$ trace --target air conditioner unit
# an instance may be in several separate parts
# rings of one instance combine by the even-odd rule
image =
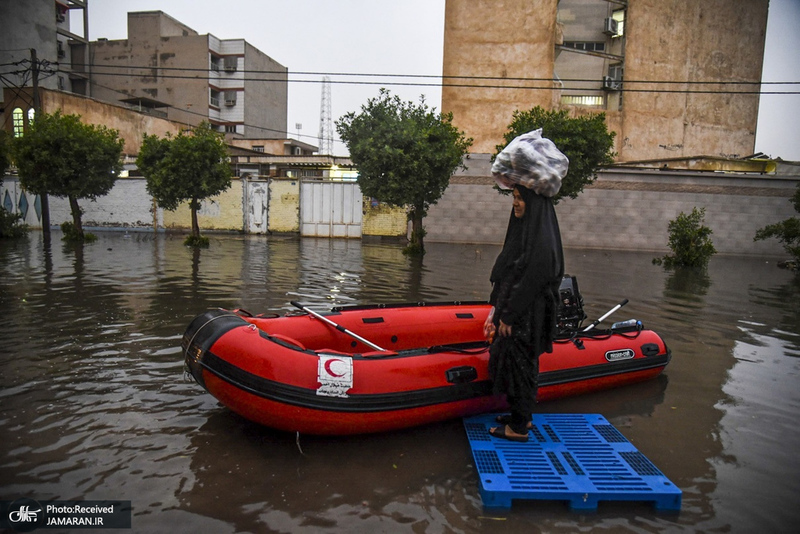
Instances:
[[[603,33],[612,36],[618,35],[618,23],[614,18],[609,17],[609,18],[604,19]]]
[[[621,80],[613,78],[609,76],[603,76],[603,89],[613,91],[620,91],[622,88],[622,84]]]
[[[237,102],[237,100],[235,99],[225,99],[225,105],[228,106],[235,106]]]

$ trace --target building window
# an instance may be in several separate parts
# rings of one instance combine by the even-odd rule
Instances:
[[[210,54],[210,68],[212,71],[219,72],[220,70],[220,66],[221,58],[212,54],[211,56]]]
[[[264,153],[264,145],[253,145],[252,148],[253,151],[260,152]]]
[[[612,13],[612,17],[617,23],[617,33],[612,37],[620,37],[624,35],[625,10],[616,10]]]
[[[28,113],[28,124],[29,128],[33,124],[35,116],[35,111],[33,108],[29,108]]]
[[[220,91],[214,89],[210,89],[209,105],[219,108],[220,104]]]
[[[570,41],[565,41],[563,44],[564,47],[572,48],[577,50],[581,50],[603,52],[605,51],[605,42],[592,42]]]
[[[228,133],[238,133],[236,124],[229,124],[225,125],[225,132]]]
[[[12,113],[13,133],[14,137],[19,137],[23,136],[24,132],[24,111],[20,108],[15,108]]]
[[[565,105],[574,105],[598,107],[605,107],[605,100],[603,96],[585,95],[562,95],[561,99],[561,103]]]

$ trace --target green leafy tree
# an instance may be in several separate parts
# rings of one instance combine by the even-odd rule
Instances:
[[[8,212],[1,204],[0,207],[0,238],[9,237],[19,237],[23,235],[27,232],[27,225],[23,224],[21,215]],[[8,138],[7,134],[4,130],[0,130],[0,186],[3,182],[3,178],[6,170],[10,163]]]
[[[188,201],[191,212],[192,233],[185,243],[196,246],[207,246],[208,240],[200,235],[197,213],[201,206],[201,201],[224,192],[231,186],[231,171],[228,161],[228,151],[223,135],[213,129],[208,122],[203,122],[189,132],[181,132],[176,136],[158,137],[154,135],[145,135],[137,161],[137,165],[146,179],[147,189],[161,207],[171,211],[176,209],[184,202]]]
[[[515,138],[525,133],[541,128],[543,137],[550,139],[569,159],[569,170],[563,180],[559,193],[553,198],[555,203],[563,197],[576,198],[583,188],[594,181],[599,167],[612,164],[616,155],[613,151],[613,141],[616,133],[607,131],[604,113],[569,118],[567,110],[556,110],[548,111],[538,106],[528,111],[515,111],[512,116],[512,120],[504,137],[505,143],[496,147],[497,151],[496,155]]]
[[[464,168],[462,161],[473,141],[452,125],[452,114],[438,114],[421,99],[419,105],[404,101],[382,88],[378,97],[368,100],[359,113],[350,112],[336,122],[337,131],[349,150],[351,159],[359,171],[358,183],[363,194],[393,206],[409,208],[408,217],[412,222],[411,241],[406,249],[407,254],[424,254],[424,235],[423,220],[430,206],[437,203],[449,184],[450,175],[458,168]]]
[[[58,111],[53,114],[39,113],[26,135],[12,139],[12,148],[22,187],[33,194],[47,194],[68,199],[72,216],[72,224],[67,226],[70,231],[63,236],[69,240],[82,241],[86,239],[81,222],[82,210],[78,203],[79,198],[93,200],[110,192],[122,167],[121,159],[124,141],[118,137],[118,132],[105,126],[82,123],[79,115],[63,115]]]
[[[680,213],[677,218],[669,222],[668,226],[669,238],[668,244],[673,253],[666,255],[662,258],[654,258],[653,263],[669,268],[676,267],[688,267],[702,269],[706,268],[711,256],[717,252],[710,238],[712,230],[704,224],[705,207],[698,210],[695,206],[690,214]]]
[[[800,268],[800,218],[796,217],[792,217],[781,222],[765,226],[757,231],[754,240],[764,240],[772,238],[777,238],[783,246],[785,251],[792,257],[794,270]],[[790,200],[794,204],[795,211],[800,212],[800,185],[798,185],[795,193]]]

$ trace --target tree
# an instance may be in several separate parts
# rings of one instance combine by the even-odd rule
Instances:
[[[473,142],[452,124],[452,114],[438,114],[421,99],[418,105],[404,101],[382,88],[378,97],[368,100],[359,113],[350,112],[336,122],[337,131],[349,150],[351,159],[359,171],[358,183],[363,194],[396,207],[409,206],[408,218],[412,221],[411,241],[406,249],[407,253],[424,254],[424,237],[423,220],[430,206],[438,202],[448,185],[450,177],[457,168],[466,168],[461,161]]]
[[[27,230],[27,226],[23,224],[21,215],[8,212],[4,206],[0,205],[0,238],[9,237],[19,237],[25,234]],[[3,130],[0,130],[0,186],[3,182],[3,178],[6,170],[10,162],[9,153],[9,146],[7,133]]]
[[[190,201],[192,233],[185,243],[196,246],[207,246],[208,239],[201,237],[197,216],[201,201],[227,190],[231,185],[231,171],[228,161],[228,152],[223,135],[213,129],[209,123],[204,121],[190,132],[180,132],[177,136],[160,138],[154,135],[145,135],[136,165],[145,177],[147,190],[162,208],[172,211],[185,201]]]
[[[105,126],[82,123],[79,115],[63,115],[58,111],[53,114],[38,113],[26,135],[12,139],[12,151],[17,165],[22,188],[34,194],[47,194],[68,199],[73,221],[64,239],[85,240],[81,219],[82,211],[78,203],[79,199],[95,199],[106,194],[112,189],[122,167],[121,158],[124,141],[118,137],[118,132]]]
[[[605,123],[605,114],[601,113],[573,118],[569,117],[567,110],[558,110],[547,111],[538,106],[528,111],[515,111],[512,116],[512,120],[504,137],[505,144],[497,146],[497,154],[516,137],[542,127],[542,136],[551,140],[569,159],[569,170],[562,182],[561,190],[553,197],[555,203],[563,197],[576,198],[585,186],[593,182],[599,167],[612,164],[616,155],[612,150],[615,132],[609,132]]]
[[[768,225],[758,230],[755,235],[754,240],[763,240],[771,238],[777,238],[783,246],[785,251],[792,257],[792,261],[784,264],[795,269],[800,269],[800,218],[796,217],[791,217],[778,223]],[[800,185],[798,185],[795,193],[790,200],[793,204],[796,211],[800,213]]]
[[[653,259],[653,263],[659,265],[663,264],[666,268],[679,267],[689,267],[699,269],[705,269],[711,256],[717,252],[710,238],[712,230],[704,224],[705,207],[698,210],[695,206],[689,216],[682,212],[676,218],[668,223],[669,239],[668,244],[674,254]]]

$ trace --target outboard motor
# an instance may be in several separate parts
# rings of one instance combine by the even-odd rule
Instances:
[[[587,317],[583,309],[584,302],[579,290],[576,276],[565,275],[562,280],[559,292],[560,296],[557,321],[558,337],[570,337],[579,329],[582,322]]]

